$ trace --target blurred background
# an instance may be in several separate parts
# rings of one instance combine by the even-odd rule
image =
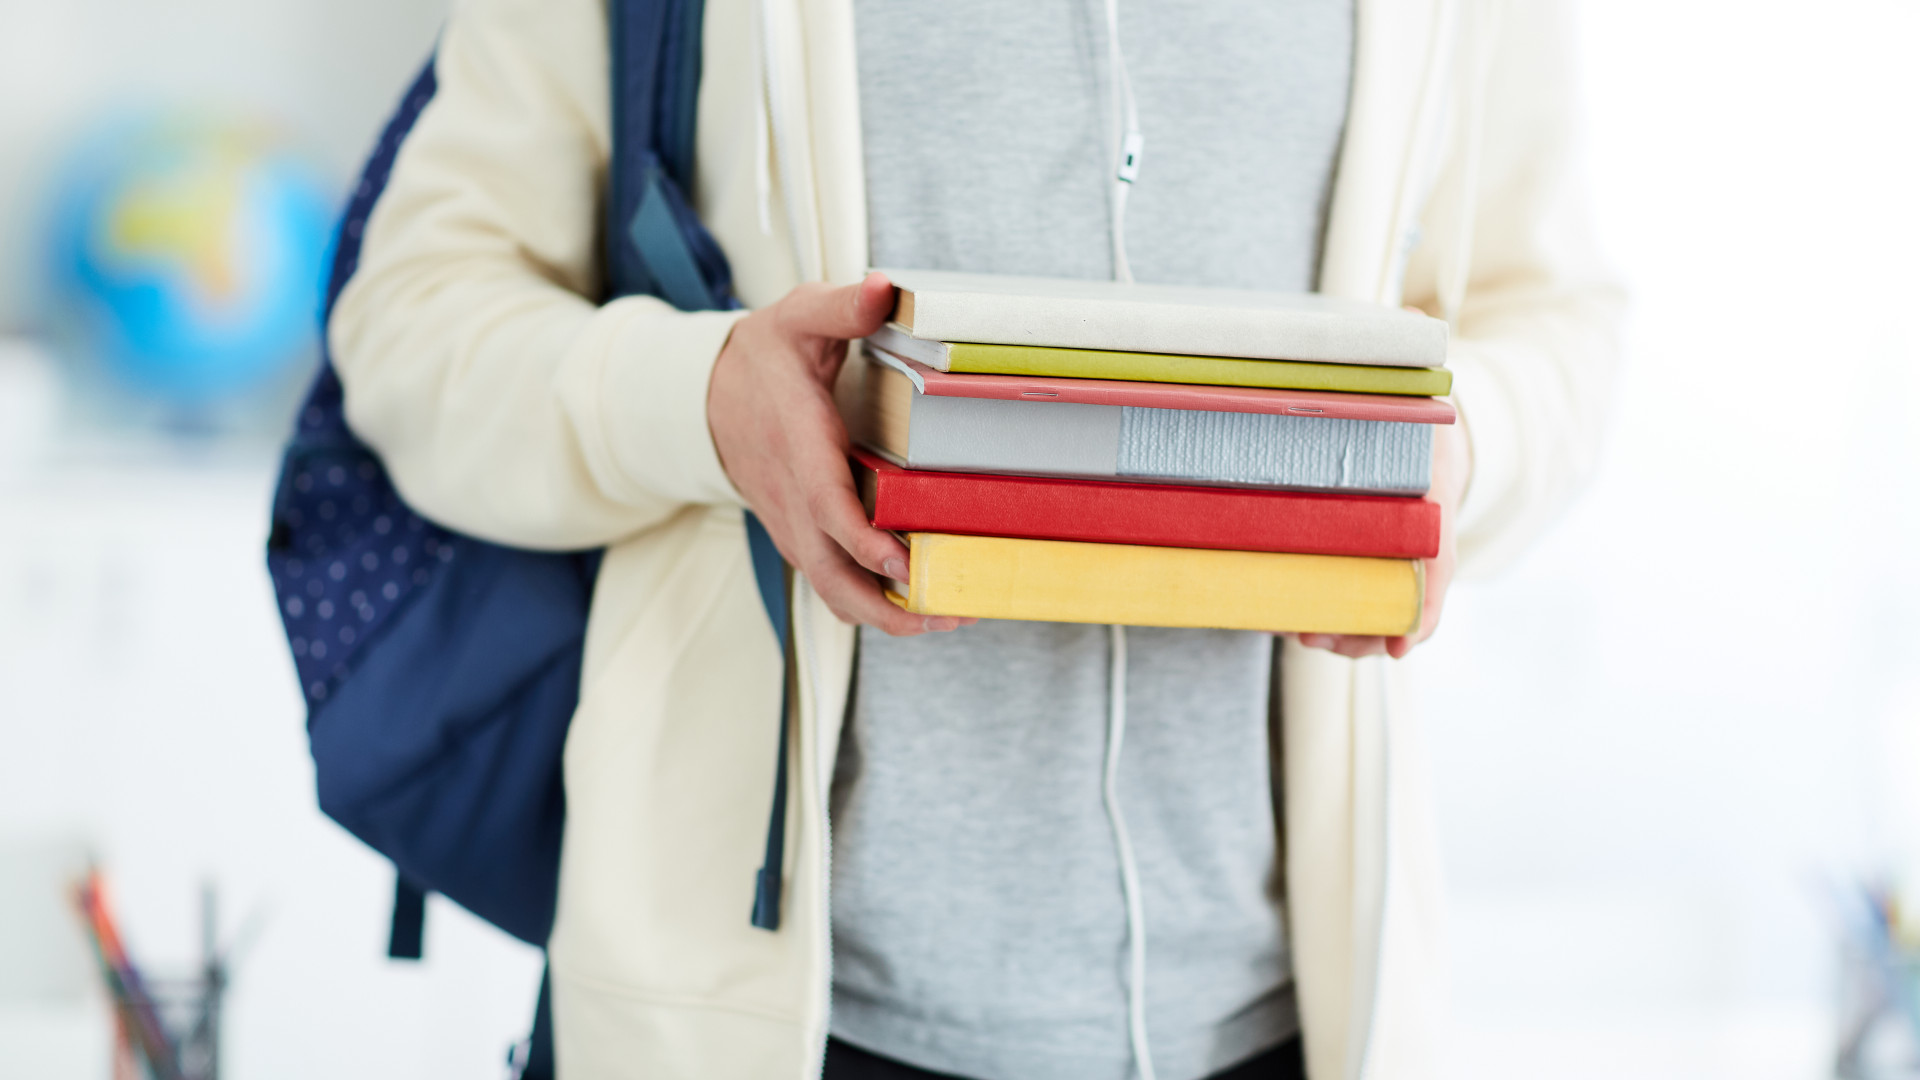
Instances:
[[[1920,862],[1920,416],[1920,145],[1913,137],[1920,7],[1906,0],[1775,3],[1613,0],[1583,6],[1592,185],[1599,227],[1636,300],[1610,450],[1588,495],[1503,579],[1457,588],[1442,633],[1412,659],[1434,753],[1452,899],[1463,1077],[1827,1078],[1875,983],[1861,975],[1859,889],[1894,894]],[[0,1077],[101,1078],[111,1072],[111,1016],[64,888],[94,861],[127,944],[156,977],[191,977],[201,965],[211,887],[212,940],[231,965],[223,1038],[228,1078],[495,1077],[532,1012],[538,956],[446,904],[431,909],[424,963],[385,960],[391,870],[316,811],[299,699],[261,558],[278,443],[314,358],[310,324],[329,225],[362,155],[433,40],[447,0],[0,0]],[[1891,1022],[1870,1039],[1879,1075],[1899,1076],[1910,1051]]]

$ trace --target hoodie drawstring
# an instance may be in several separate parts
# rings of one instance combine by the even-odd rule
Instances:
[[[1138,868],[1116,788],[1126,727],[1127,634],[1124,625],[1109,626],[1110,646],[1110,682],[1106,753],[1102,781],[1102,801],[1112,832],[1119,866],[1126,914],[1128,951],[1127,1008],[1129,1041],[1136,1071],[1142,1080],[1156,1080],[1146,1022],[1146,930]],[[1104,0],[1113,117],[1118,133],[1111,197],[1110,228],[1114,279],[1125,284],[1134,282],[1124,237],[1128,191],[1136,178],[1143,145],[1136,104],[1119,37],[1117,0]]]
[[[1146,952],[1145,923],[1138,870],[1128,830],[1118,797],[1117,786],[1127,718],[1126,704],[1127,636],[1125,626],[1113,625],[1108,627],[1110,639],[1110,681],[1107,741],[1102,783],[1102,799],[1114,840],[1121,875],[1128,930],[1128,1031],[1135,1067],[1142,1080],[1156,1080],[1146,1025]]]

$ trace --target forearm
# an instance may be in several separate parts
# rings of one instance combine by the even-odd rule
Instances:
[[[355,282],[365,298],[342,309],[334,324],[335,357],[346,386],[349,424],[381,457],[405,498],[430,518],[463,531],[520,547],[567,548],[597,546],[646,527],[689,503],[735,500],[706,434],[704,409],[708,373],[734,319],[729,313],[677,313],[656,301],[635,298],[597,307],[552,286],[475,272],[471,265],[442,273],[390,271]]]

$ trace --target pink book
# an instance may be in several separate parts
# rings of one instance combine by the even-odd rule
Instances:
[[[1439,399],[1408,396],[1072,378],[943,372],[878,348],[869,342],[866,347],[873,360],[906,374],[919,392],[930,396],[1122,406],[1159,409],[1301,415],[1340,419],[1452,425],[1457,417],[1452,405]]]

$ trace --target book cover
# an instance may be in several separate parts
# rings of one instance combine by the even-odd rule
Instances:
[[[870,363],[860,395],[847,418],[854,437],[896,463],[913,469],[1246,486],[1405,496],[1424,495],[1429,487],[1433,424],[1272,414],[1161,409],[1125,406],[936,396],[918,392],[909,378],[895,368]]]
[[[1440,506],[1426,499],[1321,494],[1220,487],[1193,487],[906,470],[868,452],[855,450],[856,478],[870,520],[876,527],[899,532],[959,533],[1136,545],[1399,558],[1431,558],[1439,552]]]
[[[1411,632],[1419,623],[1424,587],[1422,564],[1412,560],[1104,544],[932,533],[910,533],[908,583],[889,583],[889,597],[913,613],[1018,620],[1393,636]]]
[[[1445,322],[1397,307],[1319,295],[915,270],[882,270],[898,288],[894,318],[909,335],[925,340],[1426,368],[1445,366],[1448,332]]]
[[[1269,360],[925,340],[916,338],[894,323],[865,339],[869,344],[944,372],[1075,378],[1441,397],[1451,392],[1452,373],[1444,368],[1413,368],[1276,360]]]
[[[1453,405],[1433,398],[1130,381],[942,372],[875,347],[868,354],[872,360],[906,375],[918,393],[939,397],[961,397],[1017,401],[1111,405],[1174,410],[1262,413],[1330,418],[1437,424],[1455,423],[1456,415]]]

